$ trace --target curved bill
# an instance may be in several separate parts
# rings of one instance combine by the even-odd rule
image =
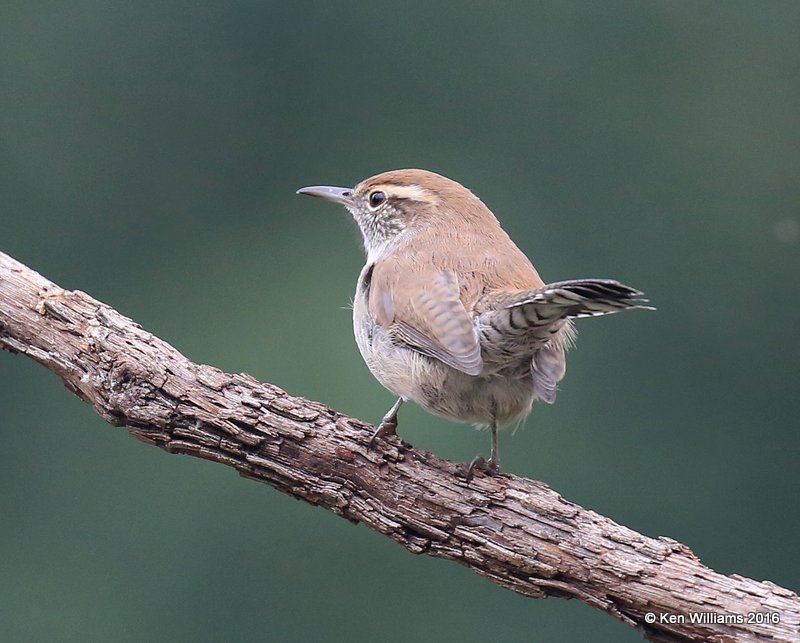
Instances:
[[[330,201],[346,206],[352,205],[352,200],[351,196],[352,188],[328,186],[309,186],[298,189],[296,193],[323,198]]]

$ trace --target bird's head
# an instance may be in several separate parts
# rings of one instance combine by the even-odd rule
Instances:
[[[385,172],[363,180],[351,188],[327,186],[312,186],[301,188],[297,193],[320,197],[345,206],[355,219],[362,233],[367,255],[373,255],[389,245],[401,234],[408,230],[415,231],[434,225],[458,225],[459,221],[477,216],[496,222],[494,217],[481,201],[462,185],[441,175],[422,169],[402,169]]]

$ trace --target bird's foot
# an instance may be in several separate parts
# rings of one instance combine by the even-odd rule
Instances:
[[[399,409],[404,402],[404,397],[399,397],[382,419],[379,425],[371,437],[367,447],[372,448],[376,440],[381,437],[396,435],[396,431],[398,423],[397,417]]]
[[[388,436],[395,435],[398,423],[396,416],[385,416],[375,431],[372,435],[369,442],[369,448],[372,448],[377,439]]]
[[[487,475],[494,476],[500,472],[499,463],[493,458],[487,459],[482,455],[477,455],[471,462],[469,465],[466,476],[466,482],[469,483],[477,470],[484,471]]]

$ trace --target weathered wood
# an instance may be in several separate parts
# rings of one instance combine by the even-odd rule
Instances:
[[[135,437],[173,453],[182,453],[229,465],[245,477],[255,479],[387,535],[410,551],[457,561],[501,586],[529,597],[554,596],[576,598],[636,628],[652,641],[800,641],[800,600],[796,594],[769,582],[718,574],[702,565],[688,547],[666,537],[650,538],[566,500],[542,483],[510,475],[476,477],[468,486],[464,479],[464,465],[443,460],[394,438],[371,450],[367,445],[374,427],[315,402],[290,395],[274,385],[262,383],[245,374],[228,374],[210,366],[191,363],[174,348],[108,306],[79,291],[67,291],[0,252],[0,347],[27,355],[58,375],[69,388],[112,425],[126,426]],[[655,615],[654,623],[647,623],[647,613]]]

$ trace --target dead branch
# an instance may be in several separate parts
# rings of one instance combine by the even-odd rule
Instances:
[[[112,425],[125,426],[135,437],[173,453],[187,454],[228,465],[247,478],[255,479],[386,535],[410,551],[457,561],[502,587],[534,598],[548,596],[576,598],[640,630],[651,641],[800,641],[800,600],[796,594],[769,582],[719,574],[702,565],[688,547],[666,537],[650,538],[565,500],[543,483],[514,476],[477,477],[467,486],[462,464],[446,461],[394,438],[371,450],[366,446],[374,427],[315,402],[292,396],[272,384],[260,383],[247,374],[228,374],[210,366],[191,363],[174,348],[108,306],[79,291],[67,291],[0,252],[0,347],[25,354],[60,376],[65,385]]]

